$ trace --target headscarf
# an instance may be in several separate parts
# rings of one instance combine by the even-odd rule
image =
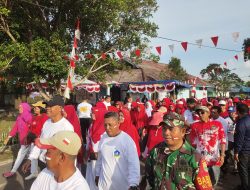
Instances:
[[[66,119],[73,125],[74,131],[74,132],[78,134],[78,135],[82,140],[81,129],[80,124],[77,114],[73,105],[66,105],[65,107],[64,105],[64,110],[67,114],[67,115]]]
[[[105,131],[104,124],[104,116],[107,112],[106,106],[105,106],[103,102],[97,102],[96,106],[94,107],[92,107],[92,112],[95,116],[95,121],[94,119],[91,128],[90,135],[93,142],[96,143],[100,140],[101,136]]]
[[[129,110],[125,109],[121,109],[120,112],[122,112],[124,116],[124,122],[120,124],[120,130],[124,131],[126,133],[132,138],[135,143],[137,149],[138,155],[140,155],[140,151],[139,140],[140,138],[137,131],[135,127],[132,123],[132,122]]]
[[[147,101],[146,104],[147,105],[146,109],[146,113],[148,117],[151,117],[152,115],[153,107],[151,103],[152,102]]]
[[[26,126],[27,125],[29,125],[31,123],[32,119],[31,108],[29,104],[27,103],[21,103],[20,106],[22,106],[23,110],[24,111],[20,114],[19,115],[17,118],[16,123],[17,121],[18,128],[19,130],[23,130]]]
[[[81,128],[78,116],[77,115],[77,114],[73,105],[66,105],[65,107],[64,105],[64,110],[67,114],[67,115],[66,119],[73,125],[74,131],[80,138],[81,139],[83,138],[81,132]],[[81,148],[77,156],[77,162],[81,164],[83,163],[83,149]]]
[[[142,128],[147,125],[147,122],[148,118],[146,113],[145,108],[143,104],[137,103],[135,108],[135,110],[131,110],[130,114],[131,114],[132,123],[136,126],[136,129],[138,129]],[[140,111],[138,109],[139,107]],[[133,106],[133,103],[132,104]]]
[[[25,140],[27,136],[29,131],[29,127],[32,121],[31,107],[30,107],[28,103],[22,103],[19,105],[23,108],[23,112],[19,114],[13,127],[9,134],[11,136],[15,136],[17,132],[18,134],[19,132],[19,140],[21,145],[23,145],[25,144]]]

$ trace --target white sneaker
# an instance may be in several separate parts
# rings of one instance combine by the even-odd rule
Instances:
[[[35,178],[39,175],[37,174],[30,174],[29,176],[25,177],[25,180],[29,180],[33,178]]]

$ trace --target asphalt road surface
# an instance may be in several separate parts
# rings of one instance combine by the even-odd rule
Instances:
[[[24,179],[28,174],[25,175],[19,170],[14,177],[8,178],[10,179],[5,179],[1,174],[0,177],[0,190],[29,190],[34,180],[35,179],[26,181]],[[217,190],[232,190],[240,184],[239,176],[238,175],[234,175],[229,172],[228,174],[224,175],[221,176],[218,186],[216,189]],[[11,169],[12,165],[12,161],[10,160],[0,163],[0,172],[2,173]],[[142,168],[143,171],[143,164],[141,164]]]

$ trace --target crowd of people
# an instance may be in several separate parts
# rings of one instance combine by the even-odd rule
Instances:
[[[127,96],[125,102],[118,101],[112,102],[111,97],[107,96],[94,104],[89,102],[87,97],[83,98],[82,102],[76,106],[72,105],[65,105],[63,97],[56,95],[50,100],[45,102],[39,101],[31,105],[22,102],[19,106],[19,114],[14,125],[5,141],[6,145],[11,138],[18,134],[21,147],[11,171],[3,173],[4,177],[9,178],[14,176],[26,156],[27,158],[22,166],[22,171],[29,174],[24,180],[36,178],[32,185],[31,190],[52,190],[57,189],[64,190],[118,190],[132,190],[149,188],[155,190],[189,189],[210,190],[215,188],[222,174],[226,176],[229,171],[239,175],[241,182],[239,189],[244,190],[249,190],[250,146],[250,117],[249,113],[250,99],[241,100],[237,97],[221,99],[217,98],[208,99],[204,98],[200,100],[193,98],[174,100],[170,98],[165,98],[161,101],[149,100],[146,96],[133,100],[132,96]],[[41,162],[43,170],[38,173],[38,162]],[[140,162],[146,165],[141,172]],[[86,165],[86,173],[81,170],[83,165]]]

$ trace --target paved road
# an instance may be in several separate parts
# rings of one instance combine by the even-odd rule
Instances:
[[[29,190],[34,180],[35,179],[27,181],[23,179],[29,174],[24,175],[21,171],[18,171],[16,175],[13,177],[9,179],[5,179],[1,174],[0,177],[0,190]],[[217,186],[216,190],[232,190],[240,183],[239,176],[237,175],[233,175],[229,173],[223,177],[221,177],[218,187]],[[9,171],[12,165],[12,161],[11,160],[4,162],[0,163],[0,171],[1,173],[7,171]]]

